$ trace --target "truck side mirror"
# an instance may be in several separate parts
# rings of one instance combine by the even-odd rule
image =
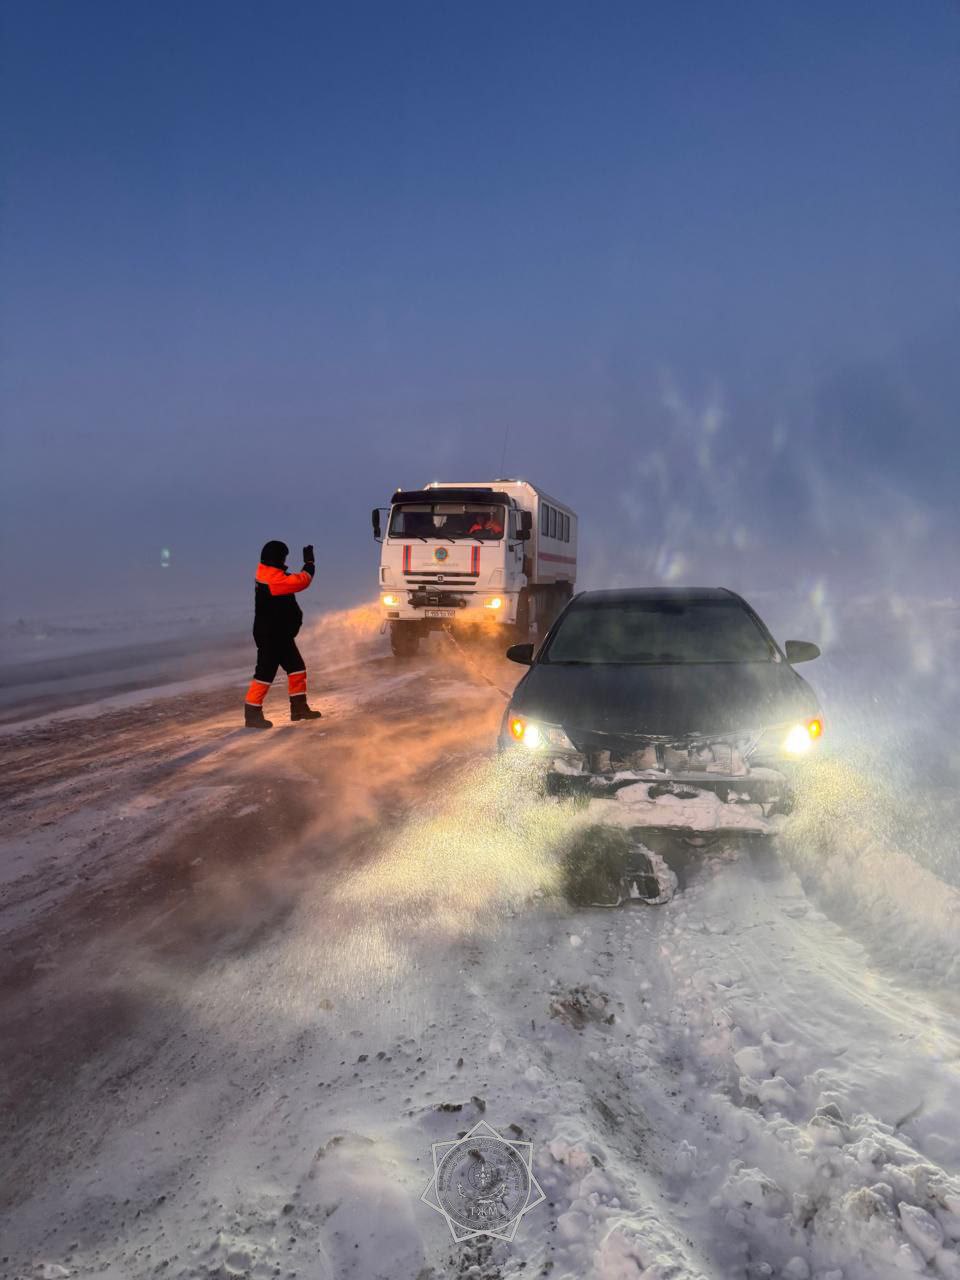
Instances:
[[[787,640],[784,648],[787,661],[790,665],[815,659],[820,656],[821,651],[817,645],[811,642],[792,640]]]
[[[380,508],[374,508],[371,514],[374,540],[381,541],[381,535]]]
[[[521,535],[525,534],[528,535],[532,530],[532,512],[525,510],[520,512],[520,529]]]

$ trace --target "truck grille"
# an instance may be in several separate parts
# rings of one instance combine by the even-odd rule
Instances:
[[[465,607],[466,601],[464,595],[459,593],[421,587],[409,594],[409,604],[415,608],[434,608],[438,607],[455,608]]]
[[[405,575],[404,581],[406,586],[419,592],[426,589],[432,593],[452,590],[473,593],[476,588],[477,579],[475,575],[456,573],[429,573],[425,571],[414,574]]]
[[[466,572],[419,570],[404,575],[407,582],[411,584],[426,582],[432,584],[437,583],[457,585],[474,583],[479,575]]]

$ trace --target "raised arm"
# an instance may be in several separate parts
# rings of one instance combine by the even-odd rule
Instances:
[[[279,596],[296,593],[305,589],[311,584],[315,569],[312,547],[304,548],[304,569],[298,573],[288,573],[281,569],[262,564],[258,566],[256,580],[268,586],[272,596]],[[311,556],[305,555],[308,550]]]

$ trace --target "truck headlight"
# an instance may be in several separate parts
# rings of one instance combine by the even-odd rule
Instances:
[[[394,608],[399,606],[400,602],[399,597],[394,594],[383,594],[381,597],[382,604],[388,608]]]
[[[501,608],[503,603],[501,596],[492,596],[494,597],[489,597],[484,600],[484,607],[491,610],[497,610]]]
[[[541,749],[576,753],[577,749],[561,726],[530,719],[524,716],[512,714],[508,717],[508,730],[511,740],[532,750]]]

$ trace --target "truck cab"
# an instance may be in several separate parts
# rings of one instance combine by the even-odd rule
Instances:
[[[477,631],[502,635],[505,642],[528,638],[531,632],[542,633],[573,593],[576,573],[576,514],[524,480],[499,480],[473,483],[434,482],[418,490],[396,490],[388,508],[375,508],[372,514],[374,535],[381,545],[378,587],[382,614],[390,629],[391,646],[396,656],[411,656],[429,631],[452,627],[459,632]]]

